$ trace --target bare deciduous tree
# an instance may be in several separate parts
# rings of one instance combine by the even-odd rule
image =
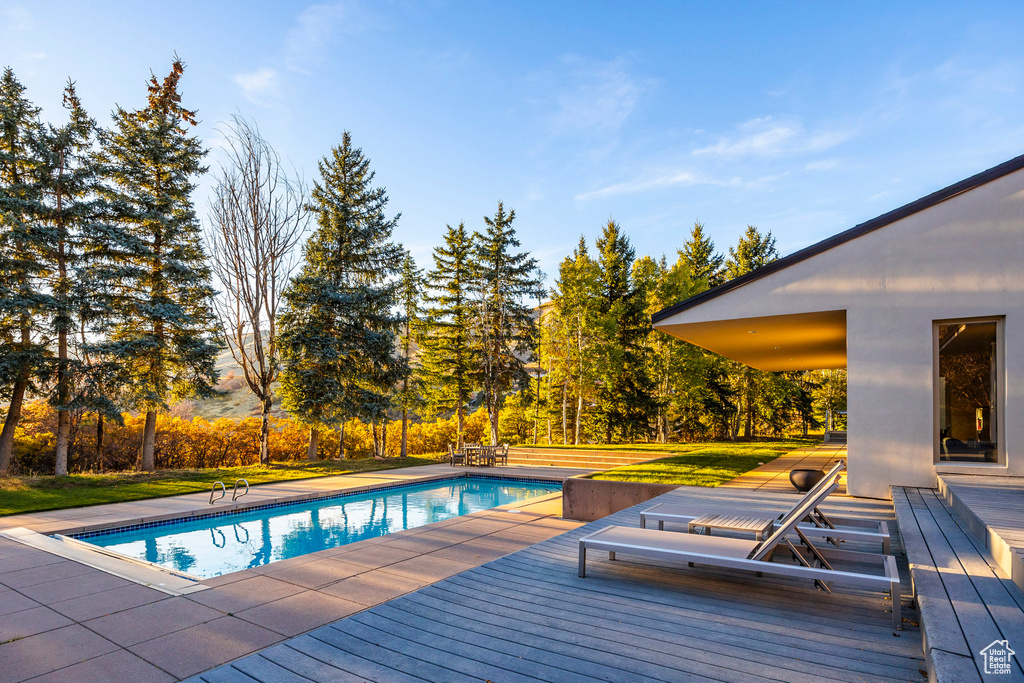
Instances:
[[[263,137],[255,123],[236,115],[225,135],[227,160],[220,170],[210,205],[210,226],[208,240],[215,273],[222,291],[217,300],[217,309],[232,356],[241,367],[248,386],[261,405],[260,463],[269,464],[269,416],[273,403],[272,385],[279,375],[277,316],[282,292],[296,263],[295,249],[309,221],[306,188],[302,181],[286,172],[278,155]]]

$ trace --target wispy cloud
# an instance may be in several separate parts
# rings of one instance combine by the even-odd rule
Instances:
[[[3,32],[16,32],[28,30],[32,25],[32,17],[28,10],[22,6],[16,4],[6,6],[0,10],[0,25],[7,30]]]
[[[839,163],[838,159],[833,158],[810,162],[805,165],[805,170],[810,171],[815,171],[830,170],[838,167]]]
[[[557,134],[580,132],[604,132],[619,130],[631,115],[645,93],[654,86],[655,80],[633,76],[629,73],[627,60],[620,58],[609,61],[600,61],[572,55],[561,57],[563,68],[556,98],[556,109],[550,120],[552,130]]]
[[[766,116],[750,120],[738,125],[735,135],[721,138],[717,143],[697,149],[692,153],[696,156],[713,156],[731,159],[746,157],[759,157],[763,158],[789,156],[826,151],[852,138],[856,131],[852,128],[824,128],[814,131],[807,131],[799,119],[789,117],[781,118]]]
[[[280,97],[280,75],[275,69],[265,67],[249,73],[239,73],[234,76],[234,81],[240,88],[244,97],[255,104],[266,105]]]
[[[579,194],[574,197],[578,201],[584,201],[620,195],[636,194],[648,191],[672,187],[683,187],[701,185],[711,185],[727,187],[742,186],[742,180],[737,177],[723,180],[703,177],[689,171],[668,171],[657,174],[652,174],[629,181],[614,184],[595,190]]]
[[[305,73],[323,60],[325,51],[339,33],[353,34],[363,30],[374,23],[369,13],[356,2],[350,1],[327,5],[323,4],[310,6],[298,15],[294,26],[289,30],[285,42],[285,64],[290,69]]]

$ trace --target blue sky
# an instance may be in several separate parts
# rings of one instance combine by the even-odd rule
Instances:
[[[11,65],[47,118],[58,117],[62,82],[74,78],[85,105],[104,124],[113,105],[141,107],[150,70],[163,76],[175,51],[187,62],[183,103],[200,111],[199,133],[216,154],[217,126],[236,112],[254,118],[273,145],[311,180],[317,163],[347,128],[369,157],[401,220],[397,235],[423,266],[447,223],[482,229],[482,215],[493,213],[499,198],[516,210],[520,238],[550,277],[582,233],[592,240],[610,216],[620,222],[640,254],[673,255],[698,217],[724,252],[749,223],[774,233],[786,254],[1024,152],[1024,12],[1018,3],[875,3],[461,2],[347,2],[319,5],[282,2],[0,2],[0,65]],[[205,185],[196,201],[205,217]]]

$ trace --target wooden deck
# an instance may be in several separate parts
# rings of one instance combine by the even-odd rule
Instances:
[[[680,566],[671,568],[623,557],[613,563],[593,558],[586,579],[576,577],[578,537],[612,524],[636,526],[647,502],[589,524],[200,675],[192,681],[416,680],[451,681],[601,680],[838,681],[923,680],[924,667],[915,611],[905,606],[906,630],[893,633],[886,597],[882,592],[839,590],[829,596],[800,581],[756,577],[743,573]],[[681,487],[658,500],[705,509],[722,508],[754,514],[775,514],[789,507],[792,497],[745,489]],[[837,514],[893,520],[892,506],[885,502],[835,496],[825,508]],[[892,546],[900,560],[905,592],[909,595],[909,575],[898,536]]]
[[[982,650],[996,641],[1009,641],[1010,648],[1024,642],[1024,593],[997,567],[991,565],[982,545],[936,489],[893,487],[893,500],[910,567],[924,634],[923,644],[928,672],[933,680],[961,683],[986,680]],[[1024,671],[1018,658],[1013,658],[1010,672],[992,677],[999,680],[1024,681]]]
[[[1024,477],[961,475],[942,474],[939,478],[939,491],[994,559],[1000,568],[1009,575],[1019,588],[1024,589]]]

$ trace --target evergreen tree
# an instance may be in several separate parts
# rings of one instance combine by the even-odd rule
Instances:
[[[775,240],[770,231],[763,236],[754,225],[748,225],[744,234],[739,240],[735,248],[729,247],[729,257],[724,265],[727,279],[734,279],[766,265],[779,258],[779,254],[775,246]],[[742,403],[736,412],[745,414],[744,427],[744,437],[751,438],[755,437],[758,396],[773,392],[772,381],[784,381],[778,373],[767,373],[745,366],[734,365],[733,382],[737,396]],[[739,433],[739,419],[737,421],[733,435]]]
[[[733,279],[757,269],[779,258],[779,254],[775,246],[776,240],[770,231],[763,236],[754,225],[748,225],[744,234],[739,240],[735,248],[729,247],[729,257],[725,263],[725,273],[726,279]]]
[[[143,110],[129,111],[119,107],[113,113],[114,129],[102,132],[99,160],[108,181],[99,192],[111,208],[101,237],[90,244],[88,277],[108,313],[100,319],[106,339],[95,348],[100,357],[116,358],[121,367],[128,405],[146,413],[140,465],[147,472],[155,467],[155,431],[157,412],[166,409],[170,398],[211,396],[217,376],[215,362],[220,346],[211,305],[213,293],[209,266],[202,246],[200,228],[191,199],[195,178],[207,170],[201,164],[205,151],[198,139],[189,135],[188,127],[196,125],[195,112],[182,107],[178,86],[185,65],[176,57],[169,75],[161,82],[153,75],[148,86],[148,104]]]
[[[647,372],[645,342],[651,331],[650,321],[646,314],[645,293],[633,282],[634,251],[618,224],[610,219],[597,242],[599,256],[601,292],[599,306],[603,326],[602,383],[599,395],[599,405],[607,442],[612,443],[613,439],[630,440],[647,433],[650,419],[656,410],[653,394],[653,384]]]
[[[402,312],[402,324],[403,328],[400,341],[403,355],[409,371],[404,374],[399,400],[402,411],[402,428],[400,457],[407,457],[408,431],[408,415],[410,408],[416,405],[419,394],[417,385],[418,383],[412,355],[418,334],[420,306],[423,286],[423,272],[418,269],[411,254],[407,252],[401,266],[399,299]]]
[[[478,373],[490,422],[491,444],[497,444],[499,439],[499,410],[506,394],[510,391],[529,386],[529,378],[525,364],[532,358],[536,332],[531,308],[523,302],[535,297],[542,284],[537,275],[536,260],[530,257],[528,252],[516,252],[520,245],[513,226],[515,211],[506,212],[501,201],[493,218],[485,216],[486,232],[474,234],[475,250],[474,274],[476,343],[478,350]]]
[[[64,93],[64,107],[69,111],[69,121],[61,127],[49,126],[40,131],[38,146],[41,162],[36,175],[45,200],[39,228],[45,236],[46,284],[51,296],[48,317],[57,341],[57,357],[53,369],[54,387],[49,400],[57,412],[58,420],[55,438],[55,474],[67,475],[71,411],[91,402],[86,397],[75,395],[75,386],[80,383],[82,366],[79,358],[69,354],[69,344],[75,343],[81,307],[76,299],[73,284],[84,237],[90,234],[98,208],[95,196],[97,173],[92,151],[96,123],[86,113],[75,91],[74,84],[69,81]]]
[[[427,409],[434,414],[455,410],[457,418],[457,447],[463,447],[466,408],[475,385],[476,353],[471,344],[470,333],[473,317],[471,298],[473,243],[463,222],[456,229],[448,225],[443,244],[433,250],[434,268],[427,273],[426,280],[429,289],[424,298],[423,333],[421,337],[421,372]]]
[[[696,221],[689,237],[684,244],[683,248],[678,251],[679,256],[685,263],[693,280],[703,280],[705,289],[721,284],[724,259],[722,254],[716,252],[714,242],[704,233],[704,225],[698,221]]]
[[[47,340],[40,336],[44,313],[51,300],[40,285],[45,272],[43,251],[46,247],[46,234],[38,227],[43,208],[37,173],[41,163],[36,142],[40,131],[39,109],[24,97],[25,89],[8,66],[0,79],[0,375],[8,405],[0,438],[0,475],[6,474],[10,466],[15,433],[25,397],[46,363]]]
[[[281,380],[284,407],[311,428],[308,457],[315,460],[319,429],[338,425],[353,417],[373,422],[385,419],[392,389],[407,373],[405,359],[395,355],[396,335],[402,319],[393,310],[398,304],[399,287],[394,278],[399,274],[405,250],[390,240],[399,217],[389,219],[384,215],[388,200],[385,189],[371,187],[375,175],[361,149],[353,147],[350,133],[344,132],[341,144],[318,163],[320,180],[314,184],[311,206],[318,228],[305,245],[301,269],[284,294],[285,308],[280,319],[283,368]]]

